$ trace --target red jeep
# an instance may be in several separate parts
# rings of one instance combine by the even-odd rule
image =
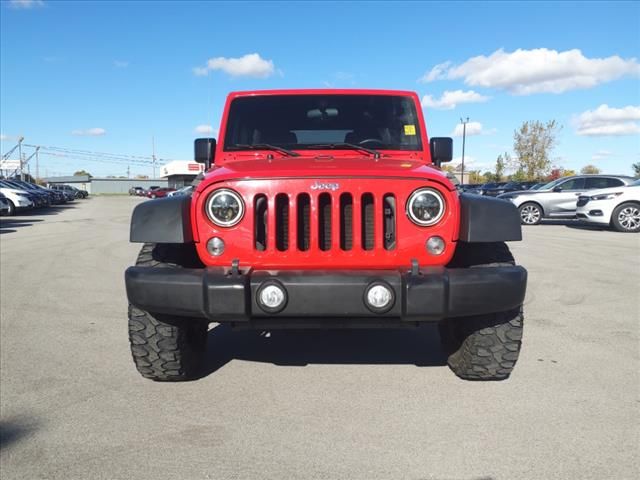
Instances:
[[[438,167],[452,158],[451,138],[428,138],[419,98],[413,92],[366,90],[290,90],[231,93],[227,100],[220,128],[220,139],[198,139],[195,143],[195,160],[206,165],[206,173],[192,195],[142,202],[133,211],[130,241],[144,243],[135,266],[128,268],[125,276],[129,307],[129,333],[134,362],[142,376],[156,380],[173,381],[196,378],[205,353],[208,323],[219,322],[259,330],[313,328],[416,327],[425,322],[438,322],[451,369],[463,379],[495,380],[508,378],[520,353],[527,272],[516,264],[504,241],[521,240],[520,217],[511,202],[459,193]]]

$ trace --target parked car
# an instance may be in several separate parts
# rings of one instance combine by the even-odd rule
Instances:
[[[541,183],[536,183],[529,188],[528,190],[537,190],[539,189],[548,183],[549,182],[539,182]]]
[[[457,376],[471,380],[503,380],[511,374],[521,349],[527,271],[516,263],[505,242],[520,240],[522,231],[517,209],[511,203],[474,195],[460,195],[439,167],[452,159],[453,139],[427,136],[418,94],[398,91],[326,89],[230,93],[225,106],[219,143],[206,138],[195,140],[195,160],[206,169],[193,198],[182,196],[135,205],[131,220],[130,241],[142,244],[136,264],[125,271],[132,358],[141,376],[158,381],[181,381],[196,377],[206,356],[208,324],[220,322],[250,329],[299,328],[416,327],[427,322],[438,323],[450,367]]]
[[[35,208],[50,206],[53,200],[46,194],[42,192],[32,189],[30,184],[26,182],[22,182],[18,180],[8,179],[3,180],[4,184],[11,188],[13,188],[27,192],[34,203]]]
[[[533,186],[536,182],[522,182],[510,181],[501,185],[499,184],[495,187],[488,188],[484,189],[483,194],[486,195],[495,197],[502,194],[512,192],[525,190],[529,190],[531,186]]]
[[[480,195],[487,195],[487,192],[492,191],[497,188],[504,186],[507,182],[489,182],[484,184],[478,189]]]
[[[151,186],[147,189],[143,190],[141,195],[144,196],[148,196],[149,193],[162,187],[158,186]]]
[[[544,218],[575,218],[577,197],[586,191],[612,187],[620,187],[631,184],[635,178],[619,175],[599,175],[582,175],[567,177],[563,177],[548,183],[537,190],[526,190],[507,193],[498,196],[498,198],[511,201],[519,210],[521,222],[526,225],[536,225]]]
[[[8,215],[14,215],[16,211],[33,208],[35,204],[32,195],[25,191],[14,187],[5,183],[4,181],[0,181],[0,192],[7,198],[9,205],[9,210]]]
[[[161,188],[156,188],[147,192],[146,196],[152,199],[165,197],[170,193],[175,191],[175,189],[167,187],[159,187]]]
[[[53,198],[53,203],[55,204],[59,204],[66,203],[66,197],[63,192],[48,188],[35,184],[31,184],[35,187],[39,189],[49,193],[52,194]]]
[[[49,206],[56,203],[57,197],[55,193],[48,190],[44,190],[40,188],[36,185],[28,182],[17,179],[11,179],[6,181],[7,182],[34,195],[40,200],[37,202],[37,206]]]
[[[56,190],[64,194],[66,201],[72,201],[77,198],[76,196],[76,192],[70,188],[69,187],[68,185],[58,184],[51,184],[50,183],[49,188]]]
[[[133,196],[137,196],[141,195],[144,191],[144,188],[140,186],[133,186],[128,190],[129,195]]]
[[[0,215],[9,215],[11,210],[10,208],[8,199],[4,196],[4,194],[0,192]]]
[[[590,191],[587,195],[578,196],[576,217],[587,222],[604,226],[609,225],[621,232],[635,233],[640,232],[640,179],[627,186],[608,188]]]
[[[170,192],[166,195],[169,197],[180,196],[186,195],[188,196],[192,195],[194,188],[194,187],[190,185],[181,188],[172,192]]]

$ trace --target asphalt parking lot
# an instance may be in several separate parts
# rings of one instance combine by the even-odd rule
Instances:
[[[511,379],[497,383],[463,382],[447,369],[435,328],[401,331],[274,333],[267,337],[214,326],[209,335],[208,375],[196,382],[161,385],[141,378],[134,369],[128,346],[123,270],[134,261],[139,246],[127,243],[130,209],[142,199],[127,197],[98,197],[39,213],[0,219],[1,307],[0,338],[0,477],[10,479],[390,479],[484,480],[493,479],[634,479],[639,477],[640,403],[639,320],[640,304],[640,236],[583,228],[568,221],[525,228],[523,242],[511,244],[517,260],[530,270],[523,353]]]

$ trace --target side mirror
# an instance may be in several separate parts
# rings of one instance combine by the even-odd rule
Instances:
[[[453,142],[452,138],[444,137],[434,137],[430,139],[430,149],[432,161],[436,166],[439,166],[443,163],[451,161],[453,157]]]
[[[557,186],[553,188],[553,191],[556,192],[561,192],[563,190],[562,186]]]
[[[200,138],[195,140],[194,145],[194,158],[197,163],[201,163],[205,165],[205,169],[211,168],[210,167],[214,161],[216,145],[216,140],[213,138]]]

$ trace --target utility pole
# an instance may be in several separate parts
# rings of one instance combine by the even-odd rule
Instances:
[[[464,165],[465,153],[466,131],[466,125],[469,121],[469,117],[467,117],[466,120],[460,119],[462,124],[463,124],[463,138],[462,151],[461,172],[461,184],[464,184]]]
[[[36,177],[36,181],[39,180],[39,157],[38,152],[40,148],[39,146],[37,147],[36,148],[35,154],[36,164],[36,171],[35,173]]]
[[[127,178],[130,178],[130,167],[128,164],[127,171]]]
[[[24,137],[20,137],[19,139],[18,148],[19,161],[20,179],[22,181],[24,181],[23,167],[23,163],[22,142],[24,138]]]
[[[155,146],[155,139],[153,135],[152,138],[152,159],[153,171],[153,175],[152,179],[155,180],[156,176],[156,165]]]

